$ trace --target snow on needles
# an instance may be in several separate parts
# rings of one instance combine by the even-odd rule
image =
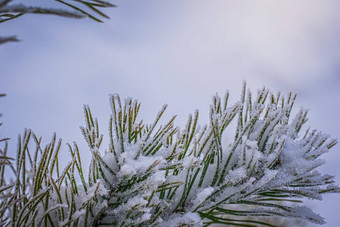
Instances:
[[[321,200],[324,193],[340,193],[340,188],[334,183],[334,177],[326,174],[322,174],[316,169],[325,162],[319,158],[336,144],[336,140],[316,130],[303,132],[302,128],[307,120],[307,111],[301,109],[292,121],[290,117],[296,96],[290,93],[286,99],[281,94],[275,95],[265,88],[258,90],[256,98],[244,86],[240,101],[233,105],[228,104],[229,92],[223,99],[216,95],[210,107],[210,124],[201,128],[198,124],[198,112],[190,115],[185,128],[181,130],[174,125],[175,117],[171,118],[165,125],[157,126],[167,106],[163,107],[152,124],[145,124],[137,118],[141,103],[129,98],[122,103],[118,95],[111,95],[112,114],[109,123],[109,141],[108,150],[102,155],[102,148],[103,135],[99,133],[98,120],[93,118],[89,107],[85,106],[86,127],[80,127],[92,154],[88,177],[85,178],[77,144],[69,145],[72,160],[61,172],[57,163],[59,149],[55,137],[42,153],[28,154],[35,160],[29,168],[25,167],[24,154],[29,152],[26,145],[17,147],[25,149],[18,154],[17,177],[11,187],[1,186],[0,196],[2,204],[7,204],[4,218],[0,217],[2,222],[11,225],[26,225],[38,223],[63,225],[160,226],[202,226],[206,224],[218,223],[228,225],[270,224],[269,217],[300,219],[318,224],[324,224],[324,219],[305,206],[297,206],[304,198]],[[232,140],[222,142],[224,131],[232,129],[230,125],[236,125],[235,134]],[[23,136],[23,143],[28,145],[31,131]],[[12,206],[12,201],[19,203]]]

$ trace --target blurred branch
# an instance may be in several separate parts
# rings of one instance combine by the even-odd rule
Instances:
[[[2,44],[8,42],[13,42],[20,41],[15,37],[17,36],[10,36],[8,37],[0,37],[0,44]]]
[[[81,18],[89,18],[95,21],[99,22],[103,22],[100,18],[102,17],[108,19],[110,18],[102,11],[102,8],[109,8],[117,6],[107,1],[95,0],[57,0],[53,1],[63,5],[67,9],[57,8],[48,8],[37,6],[27,6],[23,4],[19,4],[11,3],[15,0],[0,0],[0,24],[20,17],[26,14],[39,14],[54,15],[58,16],[78,19]],[[20,41],[14,36],[9,36],[7,37],[0,37],[0,44],[7,43],[7,42]]]

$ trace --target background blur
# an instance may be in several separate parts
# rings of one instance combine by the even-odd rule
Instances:
[[[111,19],[102,24],[87,20],[77,20],[48,16],[27,15],[0,25],[1,36],[16,35],[23,42],[0,45],[0,92],[8,95],[0,100],[0,110],[3,124],[0,137],[11,137],[9,149],[15,155],[17,135],[27,128],[31,128],[47,142],[54,132],[65,142],[77,141],[85,151],[86,160],[89,156],[79,128],[83,123],[83,104],[89,104],[94,115],[98,117],[103,134],[107,135],[107,125],[110,112],[108,94],[117,93],[123,98],[130,96],[142,102],[141,117],[147,122],[152,122],[156,114],[165,102],[169,105],[166,116],[178,115],[177,123],[183,127],[189,114],[199,108],[202,124],[208,123],[208,110],[212,95],[218,92],[222,97],[229,88],[233,101],[238,100],[243,79],[255,94],[257,89],[266,86],[275,92],[280,91],[285,94],[291,91],[299,93],[295,110],[301,106],[310,109],[308,125],[340,139],[339,103],[340,97],[340,0],[283,0],[275,1],[269,0],[235,1],[227,0],[116,0],[117,8],[106,10]],[[327,226],[337,226],[340,207],[340,195],[325,195],[323,201],[309,202],[313,209],[327,219]],[[324,157],[327,163],[320,170],[337,176],[336,181],[340,184],[340,144]],[[65,162],[69,158],[67,149],[64,145]],[[38,5],[42,1],[30,0],[32,4]]]

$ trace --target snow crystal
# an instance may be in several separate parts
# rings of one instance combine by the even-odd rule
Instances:
[[[246,177],[247,177],[247,171],[244,166],[237,168],[233,170],[230,170],[227,175],[225,181],[228,182],[232,183],[236,183],[240,181]]]
[[[151,166],[155,163],[159,164],[164,163],[164,158],[160,156],[146,156],[140,155],[137,160],[136,158],[135,160],[137,150],[138,150],[136,146],[130,146],[126,152],[120,154],[119,160],[121,167],[119,173],[118,171],[118,176],[122,177],[125,176],[130,177],[137,174],[145,171]]]
[[[211,195],[214,190],[214,188],[212,187],[207,187],[209,188],[205,188],[197,194],[197,196],[193,203],[194,203],[194,206],[192,207],[195,207],[201,204],[207,197]]]
[[[170,219],[170,220],[163,222],[157,226],[161,227],[169,227],[180,226],[184,226],[199,227],[203,225],[203,222],[199,215],[196,213],[188,212],[181,216],[177,215],[177,217],[171,218]]]
[[[309,208],[305,206],[297,206],[293,208],[292,211],[296,216],[297,217],[299,217],[317,224],[325,224],[324,218],[323,218],[319,215],[315,213]]]

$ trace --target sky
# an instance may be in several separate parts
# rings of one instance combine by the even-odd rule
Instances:
[[[300,106],[309,109],[309,126],[330,134],[340,139],[339,103],[340,97],[340,41],[340,2],[336,0],[255,0],[251,1],[227,0],[122,0],[113,2],[119,6],[105,11],[111,18],[103,23],[97,23],[88,19],[76,20],[52,16],[28,15],[0,25],[0,36],[17,35],[21,42],[0,45],[0,91],[8,95],[0,100],[0,110],[3,115],[0,137],[11,137],[10,150],[15,152],[17,135],[29,127],[48,142],[54,132],[65,142],[77,141],[83,149],[87,149],[78,126],[84,123],[83,104],[89,104],[93,113],[99,120],[102,133],[107,136],[107,125],[110,112],[109,94],[119,93],[122,98],[131,97],[142,102],[141,117],[147,122],[152,122],[159,109],[166,103],[168,107],[164,119],[177,114],[177,124],[184,126],[188,115],[199,109],[202,124],[208,123],[208,111],[212,96],[218,92],[222,97],[226,90],[230,90],[232,101],[238,101],[243,80],[254,93],[264,86],[275,92],[280,91],[286,95],[290,91],[298,93],[295,111],[299,110]],[[337,216],[340,209],[340,195],[325,195],[323,201],[309,202],[315,211],[326,218],[327,226],[337,226]],[[325,173],[337,175],[336,180],[340,184],[340,150],[338,145],[325,155],[326,164],[320,168]],[[29,0],[30,5],[38,5],[41,1]],[[65,159],[68,158],[65,146]]]

